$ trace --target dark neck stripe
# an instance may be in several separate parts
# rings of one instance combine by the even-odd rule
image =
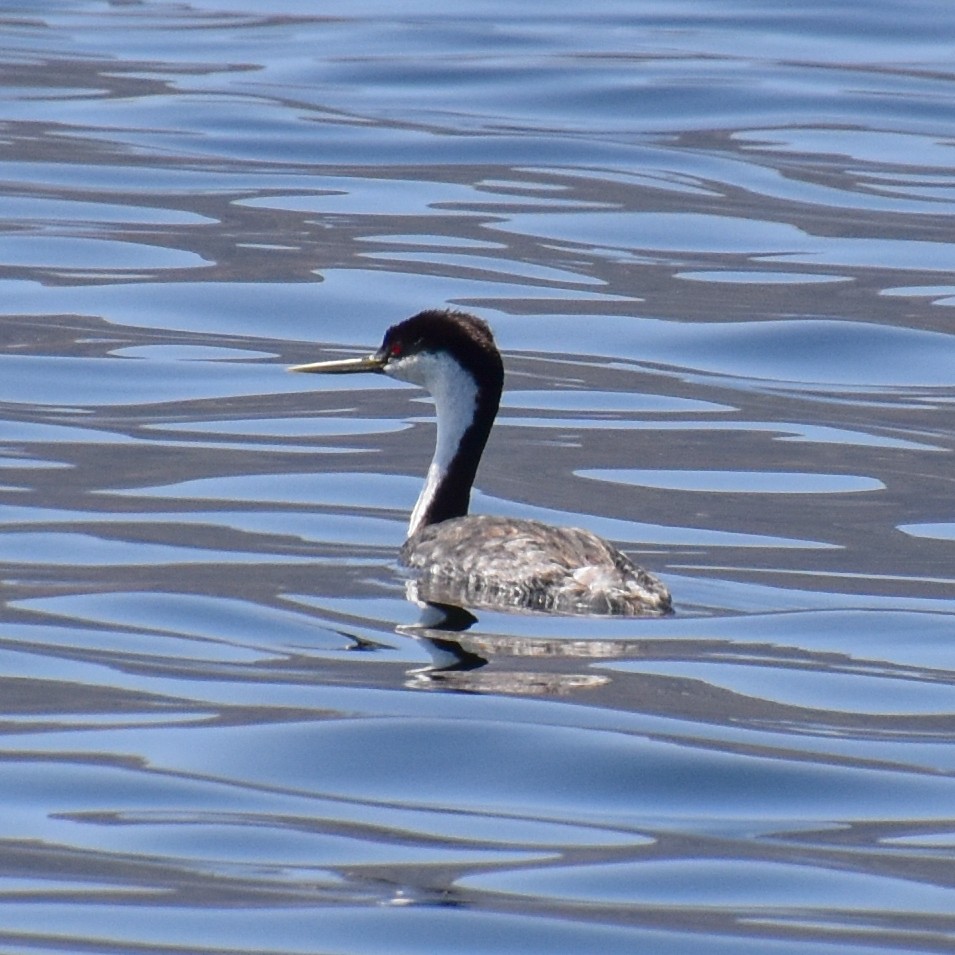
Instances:
[[[466,430],[442,480],[434,491],[432,500],[420,518],[419,527],[466,515],[468,511],[471,490],[479,463],[499,406],[504,376],[503,363],[488,325],[482,320],[467,313],[451,310],[426,310],[388,329],[378,353],[384,361],[420,352],[444,352],[451,356],[478,385],[473,422]]]
[[[465,430],[458,448],[450,463],[446,474],[437,487],[431,502],[422,517],[421,527],[468,514],[470,495],[480,461],[499,407],[501,388],[485,384],[479,386],[475,409],[474,422]]]

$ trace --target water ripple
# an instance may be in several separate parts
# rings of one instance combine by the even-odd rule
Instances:
[[[602,3],[586,10],[477,0],[463,16],[424,0],[316,8],[302,0],[88,5],[6,6],[0,213],[0,551],[1,637],[0,935],[11,951],[282,952],[568,952],[823,955],[952,950],[955,709],[953,431],[951,65],[955,19],[939,0],[814,5]],[[451,612],[443,620],[410,602],[395,560],[434,436],[433,407],[421,393],[376,376],[320,381],[285,374],[287,364],[367,352],[391,322],[428,306],[471,308],[488,318],[505,353],[508,387],[472,500],[476,510],[585,526],[608,536],[669,582],[677,612],[642,620]]]

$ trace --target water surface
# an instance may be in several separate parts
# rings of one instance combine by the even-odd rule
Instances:
[[[953,11],[940,0],[894,5],[640,2],[548,7],[484,0],[454,14],[427,0],[402,5],[208,2],[107,5],[71,0],[4,7],[0,232],[0,558],[2,562],[0,940],[16,952],[608,952],[719,953],[951,952],[955,947],[955,601],[953,144]],[[612,539],[669,583],[677,610],[671,617],[615,620],[479,612],[436,628],[407,597],[394,562],[433,442],[432,404],[420,392],[377,377],[318,380],[284,374],[286,365],[371,349],[389,324],[428,306],[472,309],[491,321],[506,357],[508,391],[479,476],[473,509],[586,526]]]

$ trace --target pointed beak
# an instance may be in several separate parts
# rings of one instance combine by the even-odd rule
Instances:
[[[289,367],[288,371],[295,372],[340,374],[364,372],[378,372],[382,371],[386,363],[385,359],[377,354],[372,354],[364,357],[319,362],[299,365]]]

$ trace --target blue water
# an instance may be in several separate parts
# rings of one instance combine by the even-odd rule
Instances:
[[[0,584],[0,949],[28,953],[653,953],[814,955],[955,950],[955,342],[954,7],[943,1],[799,4],[732,2],[473,3],[456,13],[435,2],[338,4],[237,0],[112,4],[67,0],[3,6],[0,102]],[[394,562],[433,442],[432,404],[419,392],[387,380],[286,375],[286,365],[374,348],[386,326],[425,307],[472,309],[490,321],[506,357],[508,391],[478,479],[473,509],[586,526],[612,539],[669,583],[677,610],[670,618],[613,620],[483,612],[437,627],[408,599]]]

